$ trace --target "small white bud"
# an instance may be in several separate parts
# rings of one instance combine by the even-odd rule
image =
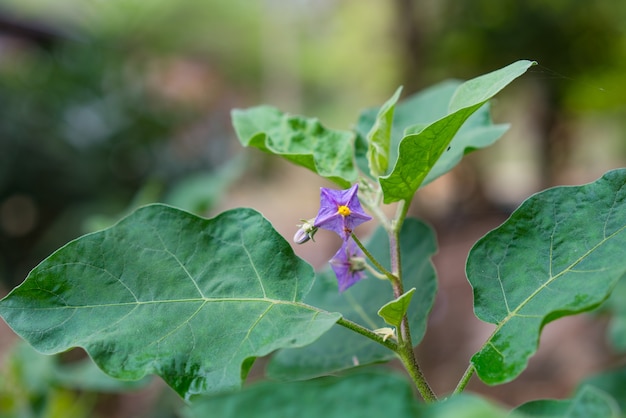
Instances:
[[[387,327],[383,327],[385,328],[381,328],[374,330],[374,332],[382,337],[383,337],[383,341],[387,341],[386,340],[391,338],[392,339],[397,340],[395,329]]]
[[[313,225],[314,219],[309,220],[302,220],[302,224],[298,225],[299,227],[293,238],[294,242],[298,244],[302,244],[310,240],[314,240],[313,238],[315,233],[316,233],[318,228]]]

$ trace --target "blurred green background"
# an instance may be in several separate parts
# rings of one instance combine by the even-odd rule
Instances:
[[[471,293],[462,278],[464,257],[472,242],[531,193],[551,185],[589,182],[609,169],[626,165],[626,3],[610,0],[488,1],[416,0],[221,1],[165,0],[3,0],[0,4],[0,297],[22,281],[30,269],[61,245],[82,234],[110,224],[137,205],[161,200],[207,216],[228,205],[259,203],[272,221],[272,207],[279,211],[275,219],[282,219],[288,189],[281,194],[254,188],[277,179],[290,168],[257,152],[242,149],[234,138],[229,115],[230,109],[268,103],[292,113],[319,117],[328,127],[350,129],[362,108],[381,104],[402,84],[405,96],[447,78],[468,79],[521,59],[534,59],[540,64],[495,99],[493,111],[496,122],[512,122],[510,133],[492,149],[473,155],[451,173],[424,189],[413,210],[441,229],[441,252],[436,261],[452,282],[443,284],[432,324],[450,313],[445,309],[459,294],[467,298],[462,315],[471,315]],[[287,236],[301,217],[316,213],[310,208],[294,214],[277,228]],[[316,202],[319,181],[301,172],[300,184],[312,187],[306,201]],[[0,329],[0,350],[6,350],[14,340],[7,329]],[[441,354],[436,332],[424,356]],[[493,395],[511,404],[520,400],[505,392]],[[446,374],[447,368],[438,368],[431,373]],[[446,389],[446,378],[434,383]]]

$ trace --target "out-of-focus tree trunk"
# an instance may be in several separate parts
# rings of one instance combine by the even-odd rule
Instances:
[[[397,39],[401,46],[401,52],[403,59],[402,79],[405,90],[405,93],[414,92],[421,88],[422,62],[423,57],[422,48],[422,34],[419,23],[418,6],[418,2],[413,0],[394,0],[394,4],[396,15],[396,23]]]

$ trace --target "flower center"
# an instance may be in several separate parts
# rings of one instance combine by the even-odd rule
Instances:
[[[342,205],[338,207],[338,213],[343,216],[347,216],[351,214],[351,212],[350,208],[344,205]]]
[[[364,258],[356,256],[352,256],[349,260],[349,267],[351,272],[355,272],[362,271],[366,269],[366,262]]]

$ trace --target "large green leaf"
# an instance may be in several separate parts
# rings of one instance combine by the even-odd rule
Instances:
[[[337,325],[311,345],[303,348],[282,350],[272,357],[267,371],[270,377],[282,379],[304,379],[333,373],[360,365],[390,360],[395,357],[395,353],[369,339]],[[400,236],[405,288],[417,288],[408,311],[413,341],[416,345],[422,339],[426,329],[427,318],[434,301],[437,285],[435,272],[431,262],[431,257],[436,251],[436,243],[433,231],[425,224],[415,219],[410,218],[405,221]],[[337,281],[332,270],[326,269],[318,274],[313,288],[305,300],[309,304],[325,309],[332,309],[340,312],[347,318],[372,330],[387,326],[377,314],[378,309],[394,298],[389,282],[369,276],[365,281],[360,282],[341,294],[337,290]],[[384,265],[389,266],[389,249],[386,232],[380,227],[369,241],[368,249]]]
[[[466,268],[468,278],[474,290],[474,305],[477,318],[497,325],[492,335],[479,352],[471,358],[480,379],[489,384],[500,384],[511,380],[525,369],[529,357],[535,353],[541,329],[547,323],[560,317],[590,310],[607,298],[615,284],[626,272],[626,258],[623,253],[626,246],[626,168],[607,173],[596,182],[581,186],[558,187],[536,194],[524,202],[503,225],[489,233],[475,244],[469,255]]]
[[[404,376],[394,373],[379,371],[368,371],[339,378],[335,377],[328,377],[302,382],[279,383],[275,382],[264,382],[252,385],[239,392],[203,399],[198,399],[187,412],[186,418],[220,417],[225,418],[266,418],[287,417],[310,418],[362,418],[388,416],[396,418],[411,418],[417,416],[417,403],[410,384]]]
[[[268,106],[260,106],[247,109],[236,109],[232,111],[232,122],[240,142],[245,146],[255,147],[263,151],[281,156],[291,162],[309,169],[323,177],[327,178],[343,187],[348,187],[357,179],[357,171],[354,165],[354,134],[350,132],[327,129],[316,118],[307,118],[285,114],[276,108]]]
[[[560,400],[541,400],[533,401],[523,404],[514,410],[523,417],[532,418],[619,418],[621,415],[617,402],[610,395],[595,387],[588,385],[582,387],[575,395],[572,399]]]
[[[259,213],[249,209],[235,209],[208,220],[164,205],[152,205],[141,208],[109,229],[82,237],[66,245],[45,260],[30,273],[25,282],[0,301],[0,313],[13,330],[39,351],[50,355],[78,346],[83,347],[100,367],[113,377],[134,381],[150,373],[158,374],[182,396],[226,390],[240,386],[255,358],[283,347],[296,347],[308,344],[325,332],[339,319],[339,314],[323,312],[300,302],[312,285],[314,273],[310,265],[295,256],[290,246]]]
[[[467,119],[492,97],[516,78],[523,74],[534,62],[522,60],[501,69],[465,82],[457,88],[450,101],[447,115],[425,127],[418,132],[407,135],[400,141],[398,158],[391,173],[379,179],[384,195],[384,203],[390,203],[401,200],[409,201],[445,151],[456,134]]]

